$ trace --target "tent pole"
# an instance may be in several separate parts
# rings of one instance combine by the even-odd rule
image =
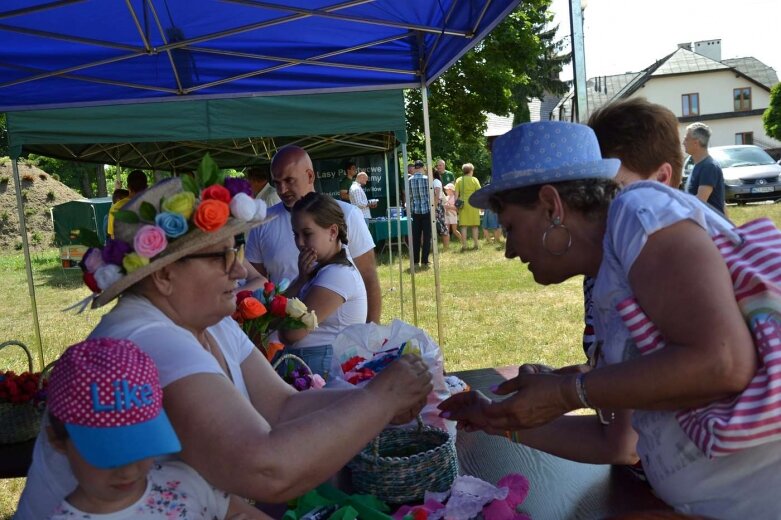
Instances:
[[[26,226],[21,189],[21,182],[18,169],[18,160],[15,156],[12,161],[12,168],[14,176],[20,231],[25,259],[26,276],[32,311],[34,330],[38,348],[40,370],[43,370],[45,363],[37,309],[33,276],[29,247],[26,230]]]
[[[411,280],[411,293],[413,309],[413,322],[416,327],[418,323],[416,293],[414,263],[414,257],[412,253],[411,239],[412,235],[411,223],[412,223],[410,211],[411,207],[410,202],[409,177],[406,173],[408,164],[408,159],[406,143],[402,143],[402,151],[404,167],[405,205],[407,215],[408,243],[409,260]]]
[[[401,231],[401,206],[399,186],[399,154],[398,145],[394,149],[394,168],[396,199],[396,205],[399,210],[396,219],[397,238],[399,267],[399,290],[400,312],[400,320],[404,320],[403,278],[402,251],[402,242],[403,237]]]
[[[433,174],[428,103],[428,93],[425,81],[421,81],[421,89],[425,140],[426,160],[428,168],[427,176],[429,180],[429,189],[430,221],[432,241],[433,260],[435,283],[435,299],[437,323],[438,341],[440,346],[444,346],[444,341],[441,314],[441,292],[439,267],[438,236],[436,224],[436,210],[438,202],[435,198],[433,183],[434,178]]]
[[[390,282],[389,290],[394,291],[393,282],[393,252],[391,232],[391,224],[390,220],[387,220],[387,225],[388,239],[391,245],[387,248],[389,252],[389,284]],[[386,214],[390,203],[389,182],[388,155],[386,150],[384,153],[385,178],[386,198]]]

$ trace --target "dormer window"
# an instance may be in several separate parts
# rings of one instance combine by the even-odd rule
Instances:
[[[682,94],[682,116],[695,116],[700,114],[699,103],[699,93],[690,93],[688,94]]]
[[[744,87],[740,88],[733,89],[734,111],[747,111],[751,110],[751,87]]]

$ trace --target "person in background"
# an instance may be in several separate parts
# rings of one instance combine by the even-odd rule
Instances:
[[[708,146],[711,135],[710,127],[702,123],[693,123],[687,127],[683,143],[686,153],[690,154],[694,163],[694,167],[689,178],[686,191],[704,202],[709,204],[720,213],[725,214],[725,204],[724,181],[723,173],[719,164],[709,155]]]
[[[483,230],[483,238],[487,245],[491,239],[496,244],[502,244],[502,231],[499,223],[497,214],[489,208],[485,208],[481,220],[481,226]]]
[[[442,183],[446,185],[454,182],[455,178],[454,174],[446,169],[446,165],[444,160],[440,159],[436,163],[435,167],[440,176]]]
[[[295,280],[298,276],[298,263],[299,251],[295,243],[289,211],[297,201],[307,194],[315,191],[314,186],[315,175],[311,159],[304,149],[293,145],[289,145],[280,149],[272,160],[271,169],[278,194],[283,204],[271,207],[268,212],[269,217],[275,217],[271,221],[250,231],[247,238],[247,258],[260,274],[264,275],[277,285],[282,279]],[[356,207],[338,200],[346,219],[349,240],[348,251],[364,282],[368,298],[367,320],[379,323],[381,312],[381,295],[374,252],[374,243],[362,213]]]
[[[461,252],[467,251],[467,228],[471,228],[471,235],[475,250],[479,249],[478,234],[478,229],[480,225],[480,217],[479,210],[470,204],[469,200],[472,194],[481,188],[479,180],[474,177],[474,166],[470,163],[465,163],[462,167],[463,175],[456,180],[455,185],[457,199],[463,200],[463,205],[459,212],[459,223],[461,230]]]
[[[447,226],[445,223],[445,215],[444,202],[446,199],[444,192],[440,173],[435,169],[433,173],[433,187],[435,206],[435,213],[437,233],[443,240],[443,246],[446,250],[449,246],[449,231]]]
[[[346,163],[345,168],[345,177],[340,181],[339,190],[340,188],[339,195],[341,200],[350,203],[350,192],[357,170],[357,165],[351,161]]]
[[[116,188],[112,195],[112,205],[117,203],[118,201],[128,197],[129,195],[129,191],[125,189],[120,188]],[[103,223],[103,227],[104,233],[107,238],[109,237],[108,230],[108,225],[110,213],[110,209],[109,212],[104,217]]]
[[[251,166],[246,169],[244,173],[252,188],[253,195],[256,199],[263,200],[266,204],[267,208],[269,208],[281,202],[281,201],[274,187],[270,182],[270,175],[268,166]]]
[[[114,238],[114,217],[116,212],[120,209],[136,195],[145,190],[148,186],[148,182],[146,174],[141,170],[136,169],[131,171],[128,175],[127,180],[128,192],[127,196],[113,203],[109,210],[107,227],[108,237]]]
[[[446,197],[444,202],[445,216],[445,224],[448,229],[448,234],[443,235],[443,245],[445,250],[449,250],[450,238],[451,232],[457,240],[461,241],[462,237],[458,229],[458,209],[455,204],[457,199],[455,192],[455,187],[453,183],[449,183],[444,186],[444,190]]]
[[[410,199],[410,212],[412,219],[412,234],[411,238],[414,264],[419,269],[424,270],[429,268],[429,257],[432,237],[431,230],[431,216],[429,198],[429,182],[424,170],[425,166],[422,160],[416,160],[414,164],[415,170],[413,176],[409,179]]]
[[[337,201],[328,195],[311,192],[301,198],[292,208],[292,223],[296,244],[299,250],[299,275],[286,292],[289,297],[297,297],[317,316],[318,326],[314,329],[281,330],[279,336],[286,347],[281,354],[291,353],[303,359],[314,373],[320,374],[327,382],[333,356],[332,343],[341,330],[350,325],[365,323],[367,311],[367,293],[359,272],[349,258],[346,247],[348,243],[347,229],[343,213]]]
[[[350,203],[359,209],[362,213],[365,219],[370,219],[371,217],[370,207],[371,207],[364,191],[364,187],[368,181],[368,175],[363,171],[358,173],[349,190],[349,199]]]
[[[266,515],[239,498],[215,489],[190,467],[180,461],[153,459],[181,452],[181,445],[162,407],[163,395],[154,361],[131,341],[100,337],[70,346],[58,360],[49,377],[47,406],[49,423],[47,434],[55,450],[65,456],[77,480],[77,486],[49,516],[49,520],[63,520],[69,518],[109,518],[116,520],[139,518],[168,519],[174,515],[180,518],[206,517],[220,519],[270,519]],[[112,388],[119,383],[127,393],[115,394]]]

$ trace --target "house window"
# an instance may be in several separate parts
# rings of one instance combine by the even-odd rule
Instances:
[[[735,133],[735,145],[749,145],[753,144],[753,132],[744,132],[740,133]]]
[[[682,94],[682,115],[687,116],[700,115],[699,104],[699,93],[690,93],[688,94]]]
[[[751,87],[745,87],[733,89],[734,111],[747,111],[751,110]]]

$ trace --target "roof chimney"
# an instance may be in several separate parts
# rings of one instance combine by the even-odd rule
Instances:
[[[694,42],[693,47],[694,45],[693,51],[701,55],[718,62],[721,62],[721,39],[715,39],[713,40],[709,40]]]

